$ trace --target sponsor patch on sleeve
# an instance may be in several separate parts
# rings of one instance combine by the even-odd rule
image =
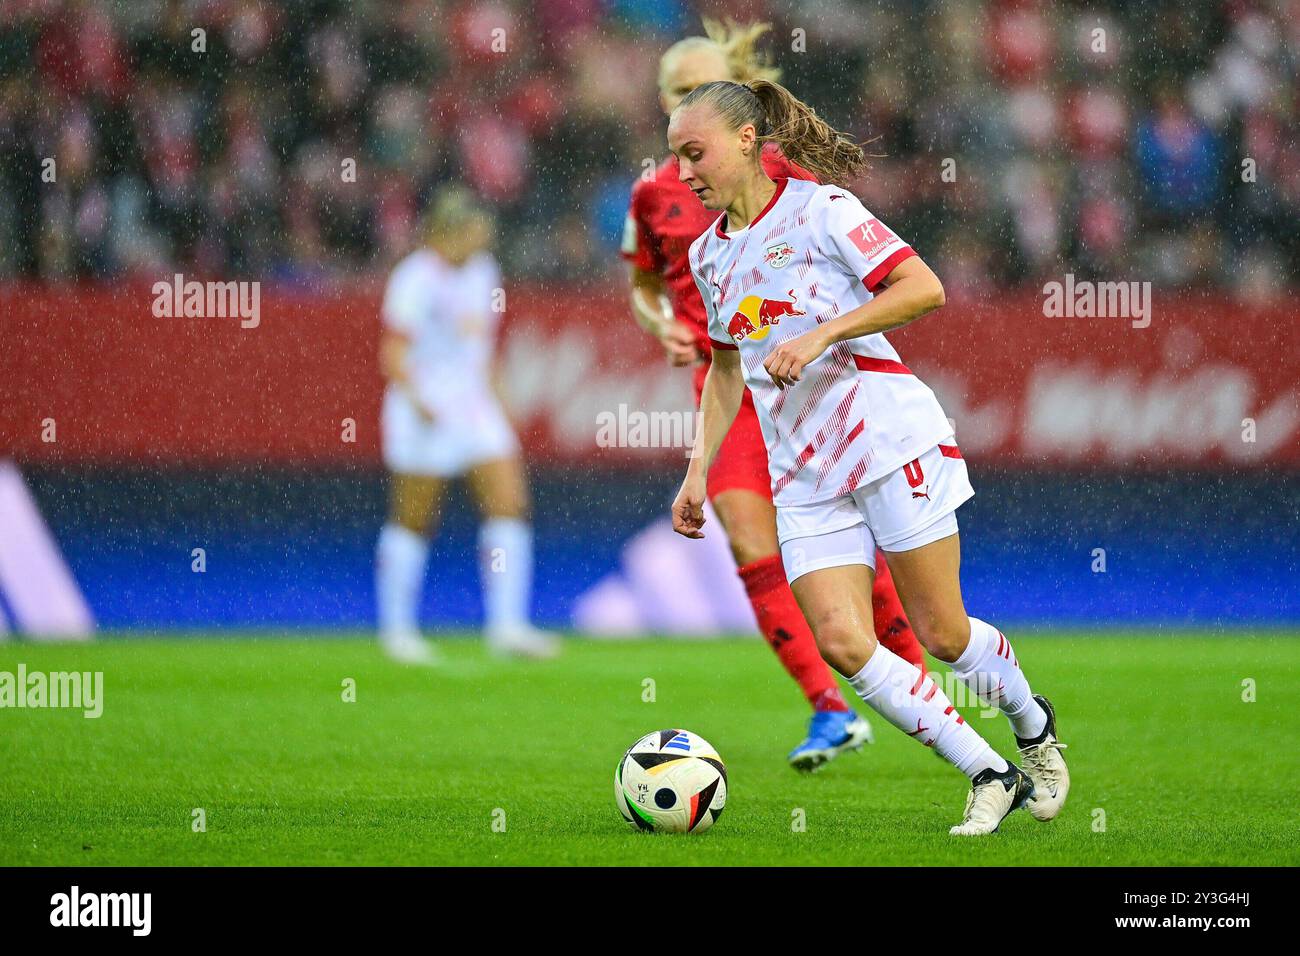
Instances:
[[[892,244],[899,242],[898,237],[887,227],[875,217],[871,217],[865,222],[855,227],[848,233],[848,237],[864,256],[869,260],[877,258],[880,254]]]

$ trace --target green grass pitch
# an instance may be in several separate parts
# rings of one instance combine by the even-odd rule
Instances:
[[[963,776],[872,714],[876,743],[808,777],[787,768],[784,755],[803,735],[806,705],[759,640],[570,642],[562,659],[541,664],[495,661],[473,640],[444,641],[448,663],[436,671],[390,665],[361,635],[329,638],[199,635],[130,639],[114,634],[84,647],[0,643],[0,671],[103,671],[104,711],[97,720],[69,710],[0,709],[0,865],[514,864],[827,865],[1184,865],[1297,864],[1297,754],[1293,708],[1300,677],[1300,633],[1273,631],[1217,636],[1204,632],[1016,632],[1016,649],[1036,688],[1054,698],[1074,783],[1063,815],[1049,825],[1015,813],[992,838],[950,839],[968,788]],[[683,836],[638,833],[621,820],[611,798],[616,760],[642,733],[682,726],[712,741],[729,765],[728,809],[709,833]],[[965,707],[966,716],[1004,754],[1014,746],[1006,721]],[[194,809],[204,810],[207,832],[193,831]],[[1244,680],[1254,680],[1256,701],[1243,701]],[[356,702],[342,699],[348,679],[355,681]]]

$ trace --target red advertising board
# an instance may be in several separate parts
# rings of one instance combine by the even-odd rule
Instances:
[[[0,452],[30,462],[283,463],[377,463],[381,381],[376,364],[379,289],[373,284],[344,293],[312,294],[261,286],[257,325],[237,318],[158,317],[148,284],[129,287],[0,286]],[[1300,308],[1287,301],[1246,306],[1221,297],[1152,294],[1149,325],[1129,319],[1048,316],[1044,295],[1031,290],[982,301],[953,303],[890,336],[905,362],[937,391],[965,449],[993,463],[1300,466]],[[503,390],[532,460],[559,463],[678,464],[691,431],[689,370],[672,370],[630,317],[622,286],[510,285],[499,355]]]

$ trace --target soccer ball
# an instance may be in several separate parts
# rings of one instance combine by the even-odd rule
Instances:
[[[710,828],[723,811],[727,795],[727,778],[725,766],[714,748],[701,737],[680,728],[655,731],[641,738],[624,755],[617,765],[614,779],[615,801],[625,821],[642,830],[676,832],[701,832]]]

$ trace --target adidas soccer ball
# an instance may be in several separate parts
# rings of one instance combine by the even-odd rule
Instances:
[[[701,832],[710,828],[723,810],[727,795],[727,778],[725,766],[714,748],[702,738],[685,730],[667,729],[648,734],[636,742],[624,755],[617,765],[614,782],[616,803],[625,821],[642,830],[676,832]]]

